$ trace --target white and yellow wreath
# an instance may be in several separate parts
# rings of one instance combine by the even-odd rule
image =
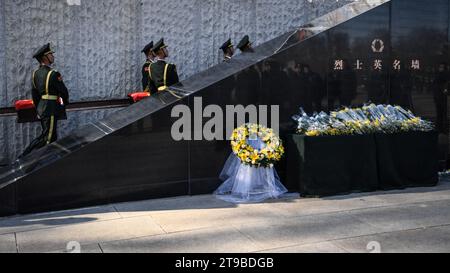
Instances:
[[[244,164],[254,167],[273,167],[274,163],[280,160],[284,153],[284,148],[281,140],[271,129],[258,124],[244,124],[234,130],[231,139],[231,144],[233,152],[241,161]],[[254,140],[259,139],[264,143],[264,147],[259,150],[252,147],[248,142],[249,139]]]

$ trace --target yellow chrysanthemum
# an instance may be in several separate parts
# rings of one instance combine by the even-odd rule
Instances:
[[[263,166],[264,167],[269,167],[274,165],[272,164],[281,159],[281,157],[284,153],[284,149],[278,136],[276,136],[271,129],[255,124],[246,124],[234,130],[231,137],[231,142],[233,153],[244,163],[257,167]],[[247,141],[250,135],[252,136],[256,136],[265,143],[265,148],[258,150],[247,144]]]

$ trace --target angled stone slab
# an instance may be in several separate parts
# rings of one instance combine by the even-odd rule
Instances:
[[[16,242],[14,234],[6,234],[4,235],[0,235],[0,253],[17,253],[16,244]]]
[[[144,201],[123,203],[114,205],[118,212],[124,217],[130,217],[163,213],[167,213],[179,211],[204,210],[220,208],[231,208],[236,206],[218,199],[211,195],[200,195],[202,196],[197,196],[187,197],[189,196],[160,199],[148,200]]]
[[[235,207],[225,208],[215,208],[205,209],[189,210],[185,211],[181,210],[165,213],[152,214],[152,218],[167,232],[177,232],[205,228],[213,228],[229,226],[245,222],[264,222],[282,221],[285,217],[278,214],[268,209],[262,204],[240,204]]]
[[[57,253],[76,254],[86,254],[95,253],[100,254],[98,253],[103,253],[99,245],[100,244],[94,244],[90,245],[81,245],[79,249],[70,248],[70,246],[69,246],[65,249],[61,249],[61,250],[46,252],[49,253]]]
[[[134,239],[101,244],[101,247],[105,253],[125,253],[129,252],[134,253],[136,252],[141,253],[246,253],[256,251],[260,249],[250,240],[238,231],[232,228],[217,228],[215,229],[206,229],[162,235],[152,236]]]
[[[67,226],[48,229],[17,233],[17,239],[19,248],[19,252],[45,252],[66,249],[68,243],[74,241],[84,245],[88,245],[102,242],[106,242],[118,240],[130,239],[145,236],[161,234],[165,232],[149,217],[142,217],[138,218],[132,218],[112,220],[92,223]]]
[[[379,192],[378,198],[386,202],[390,205],[394,205],[407,204],[421,202],[433,201],[442,200],[450,200],[450,183],[441,183],[435,187],[430,187],[410,188],[403,190],[396,190],[383,192]]]
[[[381,230],[372,226],[357,219],[346,213],[335,213],[331,214],[312,216],[298,217],[282,221],[274,220],[270,223],[243,223],[235,226],[239,231],[247,236],[257,243],[262,249],[268,249],[286,247],[303,244],[310,244],[337,239],[378,233]]]
[[[287,202],[266,202],[269,207],[288,217],[293,217],[309,215],[357,210],[369,208],[379,208],[424,202],[442,200],[450,200],[450,183],[440,183],[437,187],[411,188],[403,190],[383,191],[368,193],[358,193],[320,198],[300,198],[288,200]]]
[[[117,213],[112,206],[103,206],[99,207],[95,207],[82,209],[46,213],[12,217],[0,218],[0,234],[29,231],[63,226],[94,222],[121,218],[120,214]]]
[[[347,253],[347,251],[331,242],[322,242],[320,243],[309,244],[303,245],[299,245],[288,247],[278,248],[274,249],[270,249],[259,252],[262,253]]]
[[[374,251],[384,253],[446,253],[450,252],[450,226],[444,226],[442,227],[437,227],[403,231],[386,233],[377,235],[361,237],[335,241],[332,243],[352,253],[370,253]]]
[[[441,201],[427,202],[417,203],[405,205],[380,208],[373,208],[351,212],[351,215],[357,219],[376,227],[384,232],[398,231],[403,230],[414,229],[433,226],[450,224],[450,200],[443,200]]]
[[[326,198],[314,199],[299,199],[288,202],[275,202],[266,204],[267,207],[271,207],[272,210],[276,211],[281,215],[288,217],[295,217],[313,215],[332,213],[342,212],[373,207],[380,207],[385,206],[388,204],[375,196],[363,197],[347,196],[345,197]]]

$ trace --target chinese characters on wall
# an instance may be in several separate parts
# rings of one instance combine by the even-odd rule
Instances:
[[[375,59],[367,60],[357,59],[349,61],[347,60],[348,64],[342,59],[334,59],[332,66],[332,69],[336,71],[342,71],[348,65],[351,65],[352,69],[356,71],[364,70],[369,68],[375,71],[382,71],[386,66],[390,66],[393,70],[398,71],[407,68],[411,70],[421,70],[421,59],[416,59],[406,60],[394,59],[391,64],[387,61],[379,58],[373,58]],[[385,45],[382,39],[376,39],[371,43],[371,48],[373,53],[383,53],[385,49]]]
[[[376,59],[369,61],[364,61],[360,59],[357,59],[353,61],[352,69],[358,71],[363,70],[367,68],[371,68],[376,71],[381,71],[387,65],[386,61],[380,59]],[[395,59],[392,63],[392,69],[399,71],[406,66],[412,70],[421,70],[421,63],[419,59],[413,59],[408,62],[404,62],[401,60]],[[344,64],[345,64],[343,59],[335,59],[332,69],[336,71],[344,70]]]

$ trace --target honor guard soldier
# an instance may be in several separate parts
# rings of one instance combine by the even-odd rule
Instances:
[[[146,45],[142,51],[146,56],[146,61],[142,68],[142,84],[144,92],[147,92],[151,94],[156,93],[157,91],[153,81],[151,80],[150,69],[150,64],[152,64],[155,60],[155,56],[152,50],[152,49],[154,45],[153,41]]]
[[[49,43],[39,49],[33,56],[40,64],[39,68],[32,73],[32,95],[34,104],[37,108],[38,117],[40,118],[42,129],[41,135],[31,142],[24,152],[21,157],[29,154],[32,150],[40,148],[57,140],[57,119],[66,115],[64,105],[69,104],[69,95],[60,73],[50,67],[54,62],[54,56]]]
[[[223,52],[224,56],[223,58],[223,62],[225,62],[231,60],[233,55],[234,55],[234,47],[231,41],[231,39],[228,39],[220,48]]]
[[[252,44],[249,40],[249,36],[247,35],[245,35],[242,39],[237,46],[243,53],[250,52],[254,52],[253,47],[252,49]]]
[[[169,55],[167,47],[164,43],[163,39],[159,40],[154,46],[152,50],[156,56],[155,62],[150,65],[150,71],[151,79],[154,83],[159,93],[160,92],[167,90],[169,86],[173,85],[179,82],[179,79],[175,65],[166,63],[165,60]]]

